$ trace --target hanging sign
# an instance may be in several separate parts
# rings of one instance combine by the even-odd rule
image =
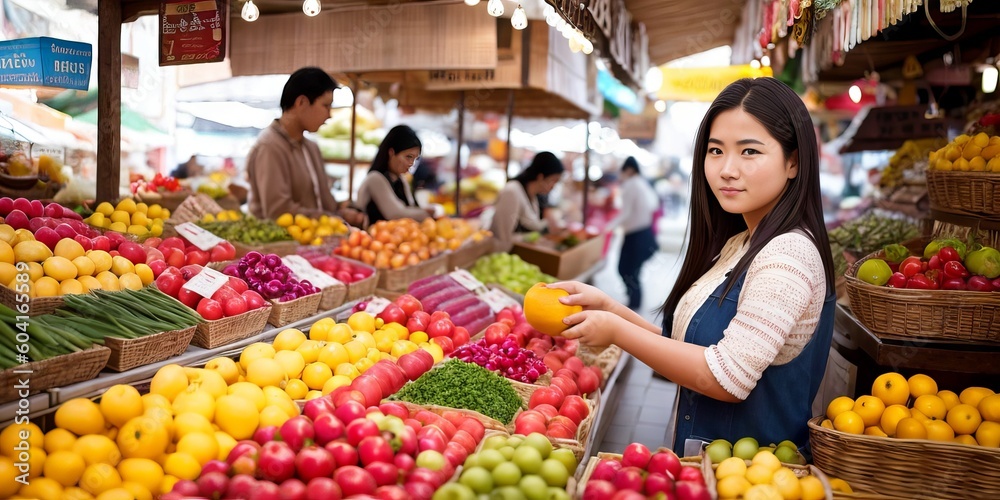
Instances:
[[[159,24],[160,28],[160,66],[215,62],[223,61],[226,55],[225,44],[225,36],[228,16],[226,0],[168,0],[160,4]]]
[[[770,77],[773,73],[770,67],[763,67],[755,69],[749,65],[734,65],[736,66],[696,68],[676,68],[660,67],[663,77],[663,81],[661,87],[656,94],[659,99],[666,101],[695,101],[710,102],[714,100],[722,90],[730,84],[742,78]]]
[[[81,90],[88,90],[93,56],[92,44],[76,42],[47,37],[33,37],[0,42],[0,86],[40,86]]]

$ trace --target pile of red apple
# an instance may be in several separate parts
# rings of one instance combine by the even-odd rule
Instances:
[[[187,282],[203,271],[203,266],[196,264],[190,264],[179,268],[171,266],[165,267],[153,267],[155,262],[164,263],[160,260],[149,263],[155,274],[159,271],[154,283],[160,291],[175,298],[194,310],[206,320],[211,321],[242,314],[269,305],[257,292],[248,289],[246,282],[239,278],[229,277],[229,281],[215,292],[211,298],[203,297],[197,293],[183,287]]]
[[[701,471],[698,467],[683,466],[677,456],[670,450],[662,448],[655,453],[651,453],[647,447],[639,443],[634,443],[625,448],[621,460],[603,459],[597,464],[583,488],[582,500],[643,500],[649,497],[657,497],[672,500],[708,500],[711,498]]]
[[[344,397],[338,405],[327,396],[307,401],[303,414],[288,420],[280,428],[266,427],[257,430],[253,440],[240,441],[232,450],[225,461],[215,460],[207,463],[196,481],[183,480],[176,483],[172,491],[162,496],[163,500],[197,497],[210,498],[244,498],[266,500],[334,500],[354,496],[363,496],[389,500],[430,500],[435,490],[451,478],[455,470],[478,445],[486,432],[481,422],[454,412],[438,415],[426,410],[412,412],[400,403],[387,403],[366,408],[362,403]]]
[[[564,391],[571,390],[561,388],[563,378],[557,376],[552,382],[561,384],[540,388],[535,390],[529,400],[529,409],[519,413],[515,419],[515,434],[527,435],[534,432],[542,433],[552,439],[575,439],[580,423],[589,416],[591,409],[587,402],[578,394],[565,395]]]
[[[427,334],[429,341],[439,345],[445,355],[453,352],[456,347],[468,343],[471,336],[466,328],[454,324],[449,313],[442,311],[435,311],[431,313],[424,311],[421,303],[413,295],[403,294],[375,315],[385,323],[397,323],[406,327],[412,336],[413,332],[423,332]],[[367,302],[362,301],[355,305],[354,312],[367,309]]]
[[[179,268],[189,264],[206,265],[210,262],[223,262],[235,259],[236,253],[234,246],[229,241],[224,241],[216,245],[209,251],[202,250],[181,237],[175,236],[162,239],[153,237],[146,239],[143,244],[156,250],[150,260],[164,260],[168,265]]]
[[[334,402],[338,403],[348,400],[355,400],[368,407],[379,405],[383,399],[399,391],[407,381],[415,380],[432,368],[434,363],[434,357],[423,348],[401,355],[395,362],[388,360],[380,360],[366,371],[353,379],[350,385],[339,387],[330,393],[329,398]]]
[[[313,267],[321,271],[343,283],[350,284],[363,280],[369,277],[373,274],[374,270],[370,267],[332,256],[315,254],[302,255]]]

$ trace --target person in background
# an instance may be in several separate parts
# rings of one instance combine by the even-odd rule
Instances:
[[[324,214],[341,216],[348,224],[357,225],[363,223],[363,214],[353,209],[339,206],[333,196],[320,151],[316,143],[304,137],[304,132],[315,132],[329,117],[336,83],[322,68],[306,67],[293,72],[284,86],[280,100],[282,115],[260,134],[247,159],[247,171],[250,188],[248,200],[250,213],[256,217],[274,219],[285,213],[317,217]]]
[[[697,454],[703,442],[718,439],[734,441],[749,435],[765,443],[789,440],[801,446],[808,442],[808,420],[813,416],[811,407],[824,374],[832,337],[835,300],[832,257],[822,212],[817,144],[810,116],[801,99],[786,85],[773,78],[740,79],[723,90],[710,107],[698,131],[693,158],[691,215],[686,255],[680,273],[664,305],[662,327],[655,326],[593,287],[572,281],[548,285],[571,293],[560,302],[585,308],[563,320],[570,327],[561,334],[589,346],[616,345],[680,386],[673,414],[673,449],[679,456]]]
[[[178,165],[170,174],[173,177],[177,179],[184,179],[201,176],[204,172],[203,166],[199,163],[196,155],[192,155],[187,161]]]
[[[619,259],[618,271],[626,287],[628,298],[628,308],[637,312],[642,305],[642,288],[639,277],[642,266],[655,254],[658,248],[653,228],[654,215],[659,205],[659,199],[649,182],[641,176],[636,158],[628,157],[621,168],[620,180],[621,208],[619,214],[606,226],[609,230],[619,226],[623,228],[624,236]]]
[[[544,231],[548,226],[545,216],[547,196],[559,181],[565,169],[559,159],[552,152],[539,152],[532,160],[528,167],[508,183],[499,194],[495,205],[490,228],[498,243],[498,250],[507,251],[512,247],[515,233],[538,232]]]
[[[415,200],[409,183],[404,179],[404,175],[411,169],[420,156],[421,150],[421,143],[415,131],[406,125],[397,125],[390,130],[383,140],[364,180],[359,188],[357,205],[363,209],[369,225],[382,220],[391,220],[405,218],[413,219],[419,222],[433,215],[432,209],[421,208]]]

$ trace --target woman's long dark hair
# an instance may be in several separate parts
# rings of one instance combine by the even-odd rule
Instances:
[[[552,153],[543,151],[536,154],[527,168],[518,174],[514,179],[518,181],[524,186],[533,181],[537,180],[538,176],[547,177],[551,175],[561,175],[565,169],[561,161]]]
[[[779,202],[761,221],[751,237],[748,250],[729,274],[725,284],[725,294],[729,292],[737,279],[747,270],[758,252],[776,236],[801,228],[818,248],[825,269],[827,293],[832,293],[834,286],[832,255],[823,217],[820,191],[818,145],[811,119],[802,101],[788,86],[773,78],[756,78],[736,81],[723,90],[710,107],[700,126],[695,145],[693,167],[691,176],[692,192],[688,248],[678,279],[663,306],[665,331],[672,325],[674,312],[682,297],[696,280],[707,272],[727,241],[747,228],[743,215],[725,212],[712,192],[705,175],[705,162],[712,123],[720,113],[735,109],[741,109],[755,118],[780,143],[786,158],[798,154],[798,173],[789,182]]]
[[[383,174],[387,174],[389,170],[389,151],[392,150],[394,154],[414,147],[421,148],[422,144],[414,130],[406,125],[397,125],[388,132],[380,145],[378,150],[370,166],[370,171],[375,171]]]

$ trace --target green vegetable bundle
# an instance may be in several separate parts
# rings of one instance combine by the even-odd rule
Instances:
[[[508,380],[502,376],[475,364],[469,363],[456,359],[452,359],[429,371],[405,386],[390,398],[416,404],[441,406],[475,411],[507,425],[522,406],[523,402]]]
[[[252,217],[247,217],[237,221],[198,222],[197,225],[228,241],[242,243],[248,245],[257,245],[280,241],[292,240],[291,236],[285,228],[277,225],[274,221],[257,219]]]
[[[857,219],[845,222],[839,227],[829,230],[828,234],[835,267],[835,275],[839,276],[844,274],[848,266],[844,253],[845,251],[853,254],[859,258],[881,249],[887,245],[904,242],[920,235],[919,227],[907,220],[882,216],[873,213],[869,213]]]

